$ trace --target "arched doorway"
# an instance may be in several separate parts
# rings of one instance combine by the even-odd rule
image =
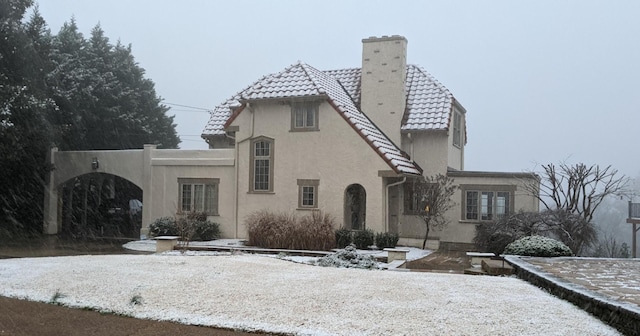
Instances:
[[[366,210],[366,192],[363,186],[359,184],[351,184],[345,189],[344,204],[344,227],[351,230],[365,230]]]
[[[61,203],[60,215],[61,223],[60,234],[75,237],[139,237],[140,233],[142,210],[142,190],[130,181],[115,175],[102,173],[88,173],[68,179],[58,187]]]

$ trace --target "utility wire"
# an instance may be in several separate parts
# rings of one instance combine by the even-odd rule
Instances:
[[[210,109],[203,108],[199,107],[196,107],[180,104],[171,103],[167,102],[162,102],[163,104],[175,106],[187,108],[199,110],[210,112],[213,111]]]
[[[170,108],[170,111],[173,112],[178,112],[195,113],[210,113],[210,111],[198,111],[183,109],[178,109]]]

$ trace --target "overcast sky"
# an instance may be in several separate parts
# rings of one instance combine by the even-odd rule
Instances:
[[[265,74],[276,72],[300,60],[322,70],[361,66],[361,38],[398,34],[408,38],[408,62],[422,66],[449,89],[467,110],[468,134],[465,170],[516,171],[535,170],[537,164],[566,161],[613,166],[631,177],[640,177],[640,1],[362,1],[262,1],[56,0],[39,0],[40,11],[54,34],[74,15],[81,32],[87,36],[98,21],[112,42],[131,44],[135,58],[155,83],[158,94],[168,103],[211,109]],[[172,106],[183,149],[203,149],[208,146],[199,137],[208,119],[208,112]]]

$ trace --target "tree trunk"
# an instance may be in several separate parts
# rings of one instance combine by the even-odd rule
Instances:
[[[426,231],[425,236],[423,242],[422,249],[424,250],[426,246],[426,244],[428,237],[430,229],[430,225],[428,223],[426,226]]]

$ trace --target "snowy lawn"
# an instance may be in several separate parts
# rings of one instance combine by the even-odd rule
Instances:
[[[178,321],[183,323],[308,335],[390,335],[619,335],[616,331],[578,308],[516,278],[408,272],[375,271],[318,267],[254,255],[202,256],[179,255],[115,255],[12,259],[0,260],[0,295],[47,302],[56,296],[59,303],[74,307],[87,307],[141,318]]]

